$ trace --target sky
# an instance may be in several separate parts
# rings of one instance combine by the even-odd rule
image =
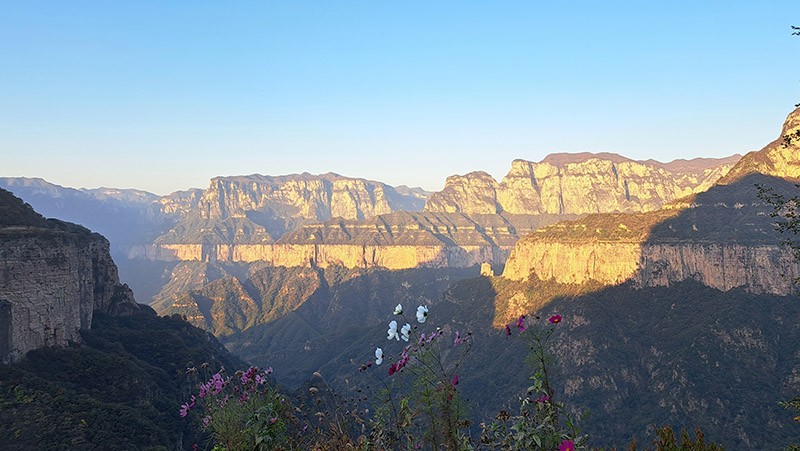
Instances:
[[[554,152],[615,152],[634,159],[668,161],[679,158],[719,157],[756,150],[777,137],[783,120],[800,100],[800,37],[791,37],[790,25],[800,25],[800,1],[788,1],[490,1],[176,1],[3,1],[0,5],[0,176],[40,177],[62,186],[136,188],[160,194],[207,185],[211,177],[250,174],[333,173],[440,191],[447,176],[482,170],[501,180],[514,159],[537,161]]]

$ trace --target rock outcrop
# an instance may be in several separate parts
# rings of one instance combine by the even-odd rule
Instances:
[[[448,177],[444,190],[430,195],[425,207],[425,211],[442,212],[534,214],[584,214],[610,212],[643,212],[655,210],[676,199],[695,193],[705,191],[727,172],[741,156],[737,155],[721,159],[677,160],[667,164],[654,161],[636,161],[612,153],[551,154],[539,163],[514,159],[510,170],[499,184],[484,171]]]
[[[293,232],[285,234],[275,243],[258,236],[251,240],[234,238],[223,242],[196,239],[195,243],[169,242],[164,236],[154,245],[129,248],[129,257],[169,261],[177,260],[251,262],[262,261],[272,266],[299,267],[308,266],[325,267],[334,265],[352,268],[382,267],[390,269],[406,269],[418,267],[469,267],[486,262],[502,265],[516,242],[520,237],[538,228],[565,218],[558,215],[463,214],[459,213],[402,212],[376,216],[370,220],[336,220],[304,225]]]
[[[27,205],[7,191],[0,189],[0,293],[0,360],[4,362],[14,361],[30,350],[45,346],[64,346],[71,342],[80,340],[80,330],[90,328],[94,310],[117,315],[139,310],[127,285],[120,285],[116,267],[110,256],[109,243],[105,238],[77,225],[43,218]]]
[[[757,152],[751,152],[741,159],[720,182],[709,190],[672,203],[660,210],[630,215],[604,214],[589,215],[573,222],[563,222],[537,231],[519,242],[509,257],[503,276],[512,280],[525,280],[531,277],[571,284],[583,284],[595,282],[606,285],[615,285],[631,279],[636,286],[665,286],[685,280],[694,280],[721,290],[742,288],[750,292],[785,296],[797,292],[794,282],[800,275],[800,265],[773,226],[772,207],[759,198],[756,186],[768,187],[787,197],[797,194],[793,182],[800,177],[800,143],[779,139]],[[781,136],[800,129],[800,108],[789,115]]]

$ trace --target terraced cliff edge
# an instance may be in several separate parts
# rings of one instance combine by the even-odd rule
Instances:
[[[108,240],[78,225],[52,220],[46,220],[17,198],[7,191],[0,189],[0,280],[0,361],[5,363],[17,360],[30,350],[46,346],[65,346],[70,342],[80,341],[80,329],[90,329],[94,310],[117,315],[131,313],[139,308],[129,287],[120,284],[116,266],[110,256]]]
[[[610,286],[632,280],[636,286],[664,286],[690,279],[723,291],[739,287],[753,293],[787,295],[798,292],[794,282],[800,275],[800,265],[773,226],[772,208],[759,198],[756,186],[764,186],[790,197],[798,193],[794,183],[800,175],[800,146],[797,141],[787,142],[779,138],[761,150],[747,154],[730,170],[729,174],[709,190],[672,203],[657,211],[629,215],[611,214],[589,215],[573,222],[564,222],[544,228],[519,241],[508,259],[503,276],[512,280],[525,280],[532,277],[564,283],[579,284],[595,282]],[[789,114],[781,136],[794,132],[800,123],[800,108]]]

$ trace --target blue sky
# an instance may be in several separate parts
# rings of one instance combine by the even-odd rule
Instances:
[[[439,190],[448,175],[482,169],[501,179],[516,158],[538,161],[551,152],[616,152],[635,159],[669,160],[702,156],[719,157],[758,149],[778,135],[782,121],[800,99],[800,37],[790,37],[790,25],[800,25],[800,1],[543,2],[535,1],[371,1],[206,2],[6,1],[0,7],[0,176],[40,177],[69,187],[136,187],[161,194],[192,187],[205,187],[212,176],[249,174],[336,173]]]

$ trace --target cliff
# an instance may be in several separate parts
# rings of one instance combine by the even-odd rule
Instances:
[[[117,315],[139,310],[127,285],[120,285],[116,267],[110,256],[109,242],[103,237],[77,225],[54,220],[46,220],[27,205],[7,191],[0,189],[0,298],[0,358],[3,362],[14,361],[30,350],[45,346],[66,346],[70,341],[80,341],[80,329],[90,329],[94,311]]]
[[[727,291],[739,287],[750,292],[785,296],[797,292],[793,282],[800,274],[800,265],[773,226],[772,208],[759,198],[756,185],[769,187],[789,198],[797,192],[792,182],[800,175],[800,147],[796,141],[787,143],[780,138],[757,152],[750,153],[741,159],[719,183],[707,191],[674,202],[663,209],[654,212],[630,215],[600,214],[583,217],[577,221],[560,223],[540,230],[520,241],[511,253],[503,274],[507,279],[521,281],[532,277],[567,284],[599,283],[605,285],[615,285],[630,280],[637,286],[665,286],[686,280],[695,280],[707,286]],[[798,109],[787,118],[781,134],[794,133],[800,123]]]
[[[153,245],[130,247],[128,257],[167,261],[178,260],[246,262],[262,261],[273,266],[312,266],[325,267],[334,265],[352,268],[381,267],[392,269],[405,269],[417,267],[469,267],[486,262],[502,264],[513,246],[520,237],[540,227],[565,218],[557,215],[474,214],[418,212],[399,212],[379,216],[366,220],[351,220],[337,219],[315,224],[306,224],[273,243],[265,235],[253,234],[250,239],[244,233],[215,233],[220,240],[198,237],[185,243],[169,234],[162,237]],[[210,228],[194,228],[209,234]]]
[[[636,161],[611,153],[591,153],[565,154],[551,154],[539,163],[514,159],[510,170],[499,184],[484,171],[448,177],[445,189],[430,196],[425,206],[425,211],[440,212],[538,214],[582,214],[608,212],[643,212],[655,210],[676,199],[706,190],[729,170],[739,158],[739,155],[718,159],[677,160],[669,163],[650,161]]]

